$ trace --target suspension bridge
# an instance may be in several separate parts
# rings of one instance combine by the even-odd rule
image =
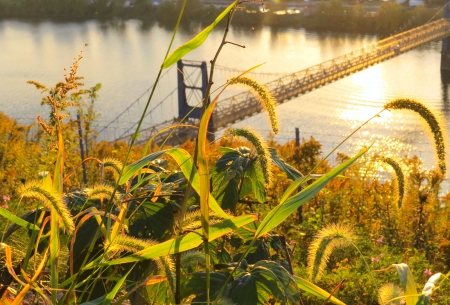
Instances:
[[[280,76],[276,79],[265,84],[276,98],[278,103],[282,103],[307,92],[364,69],[434,40],[443,39],[441,62],[441,69],[450,71],[450,18],[450,12],[446,4],[444,13],[446,17],[413,29],[394,35],[363,48],[358,49],[344,55],[297,72]],[[203,99],[208,80],[206,62],[180,61],[177,67],[182,73],[178,72],[178,88],[173,90],[178,90],[178,117],[153,126],[141,129],[139,138],[136,143],[142,143],[153,137],[153,143],[172,145],[178,145],[196,136],[196,129],[182,126],[172,129],[165,128],[182,123],[198,126],[201,115],[200,108],[188,105],[186,91],[191,90],[200,92],[199,100]],[[214,132],[262,111],[261,106],[249,90],[218,101],[208,128],[212,139],[214,138]],[[184,71],[189,68],[198,68],[201,72],[201,86],[194,85],[187,85]],[[114,141],[129,141],[134,134],[133,130],[137,123]],[[100,132],[110,126],[106,125]],[[160,103],[164,102],[164,98]]]

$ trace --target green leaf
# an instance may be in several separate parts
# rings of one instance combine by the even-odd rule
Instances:
[[[354,157],[341,164],[320,178],[297,194],[291,197],[285,202],[280,204],[270,211],[268,215],[264,219],[255,233],[255,239],[260,237],[267,233],[282,222],[299,207],[315,196],[329,181],[338,175],[348,167],[368,150],[363,150]]]
[[[193,294],[196,295],[195,302],[200,302],[204,303],[206,300],[206,272],[197,272],[188,275],[182,280],[181,287],[181,298],[183,299]],[[225,283],[227,279],[228,275],[224,273],[218,272],[210,272],[210,293],[212,297],[217,294]]]
[[[83,305],[97,305],[101,304],[105,301],[106,297],[106,295],[103,296],[98,298],[94,300],[82,303],[80,304]]]
[[[399,264],[394,264],[392,265],[396,268],[401,284],[401,286],[405,294],[406,305],[416,305],[417,301],[419,300],[415,282],[412,274],[407,264],[403,263]]]
[[[144,296],[148,303],[145,304],[174,304],[173,294],[170,292],[172,292],[169,284],[168,281],[163,281],[165,282],[161,282],[147,286],[145,290],[145,296]],[[121,304],[123,303],[119,303],[117,304]]]
[[[122,176],[118,183],[122,184],[126,182],[138,172],[146,165],[150,162],[158,158],[164,154],[167,154],[173,158],[177,163],[180,167],[181,170],[195,191],[200,195],[200,181],[199,176],[195,167],[194,167],[191,155],[186,151],[180,148],[173,148],[171,149],[151,154],[129,165],[125,166]],[[209,195],[209,207],[220,216],[225,219],[230,218],[222,209],[212,195]]]
[[[107,305],[111,304],[111,303],[115,297],[122,285],[133,268],[130,268],[128,272],[122,277],[120,279],[113,288],[106,296],[105,300],[102,303],[102,305]]]
[[[244,257],[249,264],[254,264],[258,262],[258,261],[267,260],[270,258],[270,255],[268,246],[264,241],[260,240],[256,240],[253,244],[253,245],[250,249],[246,249],[249,247],[245,247],[244,247],[241,252],[243,253],[239,253],[234,257],[233,261],[238,261],[240,257],[244,254],[244,251],[248,254]],[[250,240],[245,243],[246,246],[248,246],[251,242]]]
[[[13,214],[7,210],[1,207],[0,208],[0,215],[6,218],[10,221],[19,226],[30,230],[38,231],[40,230],[39,227],[33,224],[28,222],[21,218]],[[34,219],[34,214],[33,217]]]
[[[131,164],[125,166],[123,170],[122,175],[119,180],[118,183],[120,185],[125,183],[134,175],[146,165],[150,162],[158,158],[163,155],[166,151],[160,151],[151,154]]]
[[[216,18],[214,22],[203,30],[193,38],[179,47],[167,57],[163,64],[164,69],[168,68],[182,58],[187,54],[193,50],[199,47],[206,39],[211,32],[215,27],[233,8],[237,4],[234,2],[229,6]]]
[[[275,148],[269,148],[269,151],[271,155],[272,161],[273,164],[286,173],[288,178],[294,181],[303,176],[299,171],[290,165],[286,163],[283,159],[280,158]]]
[[[245,171],[250,161],[249,154],[243,154],[237,149],[228,149],[224,155],[218,160],[212,174],[212,194],[220,204],[222,209],[234,211],[235,213],[236,205],[240,197],[239,192],[239,187]]]
[[[312,283],[307,280],[297,276],[293,276],[294,279],[296,284],[297,284],[298,288],[319,298],[322,299],[327,300],[330,295],[331,294],[327,292],[321,288]],[[333,296],[328,300],[331,302],[335,304],[341,305],[345,305],[346,304]]]
[[[298,304],[300,301],[300,296],[298,292],[298,288],[292,276],[284,267],[279,264],[275,262],[266,260],[258,261],[254,266],[255,267],[261,266],[270,270],[276,275],[281,286],[285,290],[284,294],[290,298],[293,304]]]
[[[172,206],[169,204],[165,204],[161,202],[152,202],[147,200],[137,206],[134,204],[130,206],[127,217],[129,224],[129,231],[130,235],[136,237],[144,239],[152,238],[153,239],[159,241],[167,240],[173,230],[174,220],[174,215]]]
[[[300,177],[291,184],[289,186],[285,191],[280,199],[280,204],[283,204],[289,197],[293,193],[296,191],[298,191],[301,186],[312,178],[309,177],[311,176],[310,175],[306,176]]]
[[[260,162],[252,162],[247,171],[246,170],[246,175],[251,179],[252,183],[253,194],[258,201],[262,203],[265,202],[266,198],[265,182],[264,173],[261,167]]]
[[[199,246],[204,242],[199,229],[196,231],[167,241],[148,248],[131,255],[104,263],[106,265],[114,265],[140,261],[182,252],[193,249]],[[212,241],[235,230],[236,229],[249,223],[255,221],[255,215],[245,215],[237,217],[231,219],[227,219],[210,226],[210,236],[209,240]]]
[[[261,266],[257,266],[252,269],[251,272],[246,272],[237,276],[232,285],[231,297],[234,302],[240,305],[247,305],[268,304],[269,300],[273,298],[281,300],[284,305],[287,297],[284,295],[284,291],[276,275],[271,270]]]

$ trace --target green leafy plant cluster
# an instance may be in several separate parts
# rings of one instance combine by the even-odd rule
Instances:
[[[350,167],[362,158],[369,148],[364,148],[353,157],[341,156],[341,163],[332,169],[319,156],[320,144],[312,140],[303,144],[290,155],[293,166],[284,161],[283,152],[270,147],[257,132],[242,128],[229,130],[222,144],[238,141],[239,145],[223,145],[211,158],[210,147],[218,147],[207,142],[207,127],[219,97],[227,87],[238,83],[249,87],[266,109],[274,134],[278,131],[274,99],[267,88],[241,74],[213,92],[212,88],[215,63],[223,47],[230,43],[226,38],[233,15],[242,3],[235,1],[207,27],[196,36],[170,53],[170,45],[156,80],[157,84],[162,71],[202,44],[219,22],[226,20],[224,36],[211,63],[210,79],[205,98],[198,102],[203,111],[192,153],[182,148],[153,148],[150,138],[144,147],[133,150],[141,124],[154,94],[155,85],[129,145],[115,144],[113,148],[104,144],[96,144],[88,137],[92,134],[91,123],[95,116],[93,105],[100,85],[84,91],[77,73],[80,55],[60,83],[50,90],[37,82],[32,83],[47,94],[42,103],[50,107],[50,119],[37,118],[43,132],[40,149],[47,149],[47,158],[36,180],[28,179],[16,189],[19,197],[13,208],[0,207],[0,216],[8,221],[3,227],[0,248],[4,265],[0,272],[0,296],[3,303],[19,304],[31,293],[36,299],[53,304],[121,304],[127,300],[135,304],[297,304],[305,300],[321,300],[326,303],[345,304],[338,296],[342,281],[325,290],[314,284],[328,275],[327,262],[334,263],[337,274],[343,274],[344,260],[335,260],[334,253],[352,245],[353,255],[361,260],[358,271],[374,282],[367,299],[379,298],[381,304],[405,299],[408,304],[427,304],[442,275],[432,275],[421,294],[417,291],[409,267],[399,262],[391,262],[400,276],[401,287],[385,286],[380,294],[371,268],[363,253],[374,249],[357,247],[357,235],[369,237],[382,228],[385,238],[399,244],[412,242],[411,248],[423,249],[431,244],[426,238],[434,224],[427,219],[445,170],[445,145],[441,128],[433,113],[415,101],[399,99],[388,104],[381,111],[407,109],[421,114],[434,135],[439,167],[433,172],[412,171],[407,178],[411,181],[407,195],[397,190],[398,200],[389,198],[391,187],[363,175],[362,166]],[[67,119],[74,108],[83,119],[91,154],[81,164],[92,164],[88,183],[81,182],[73,146],[75,141],[73,121]],[[399,225],[400,217],[396,213],[415,218],[417,230],[413,231]],[[302,223],[292,223],[293,215],[304,206],[310,209]],[[306,244],[310,245],[307,276],[297,269],[305,262]],[[293,233],[296,226],[307,233],[304,238]],[[96,156],[115,152],[121,159]],[[185,6],[184,0],[173,37],[177,31]],[[24,215],[17,214],[25,205],[30,207]],[[399,199],[407,211],[399,213]],[[347,227],[349,223],[357,224],[355,232]],[[292,244],[286,237],[297,238]],[[295,252],[296,242],[302,250]],[[317,238],[311,235],[321,229]],[[343,224],[323,226],[334,222]]]

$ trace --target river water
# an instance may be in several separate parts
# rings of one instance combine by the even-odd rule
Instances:
[[[98,120],[99,131],[109,124],[100,134],[100,139],[111,140],[120,136],[137,121],[149,94],[144,94],[153,83],[170,41],[172,31],[155,25],[147,25],[138,20],[88,21],[46,21],[2,20],[0,24],[0,110],[23,123],[30,123],[38,113],[44,114],[48,111],[40,105],[41,94],[25,81],[32,79],[50,86],[63,79],[63,68],[69,68],[73,59],[87,42],[78,74],[84,76],[86,85],[91,86],[99,82],[103,84],[96,107],[101,116]],[[302,138],[313,136],[324,144],[323,149],[326,153],[339,143],[355,128],[382,109],[385,103],[397,97],[414,98],[443,113],[442,117],[450,121],[450,105],[447,96],[448,81],[442,80],[440,72],[440,54],[441,44],[438,40],[291,100],[278,107],[282,132],[274,138],[282,143],[295,138],[294,128],[298,127]],[[219,84],[241,71],[265,62],[252,76],[264,83],[272,80],[278,75],[297,71],[347,53],[376,41],[379,37],[372,35],[309,32],[303,29],[244,28],[231,28],[228,40],[246,46],[242,48],[230,44],[226,45],[220,55],[218,63],[223,68],[217,69],[215,84]],[[426,128],[415,115],[397,112],[383,112],[380,117],[372,120],[338,150],[349,154],[365,144],[374,142],[373,151],[385,154],[416,154],[422,157],[426,168],[435,167],[434,149]],[[176,69],[172,68],[164,73],[150,108],[155,108],[146,119],[145,127],[177,116]],[[211,60],[222,38],[223,29],[215,29],[201,47],[185,57],[192,60]],[[265,136],[269,136],[269,126],[264,114],[259,114],[234,125],[249,126],[260,131]],[[202,28],[195,26],[188,29],[181,29],[175,38],[174,47],[192,38]],[[237,69],[230,73],[227,69]]]

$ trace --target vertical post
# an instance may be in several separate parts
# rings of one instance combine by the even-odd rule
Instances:
[[[295,146],[298,147],[300,146],[300,133],[299,128],[296,127],[295,130],[295,137],[296,141]],[[300,225],[303,221],[302,210],[302,206],[301,206],[297,209],[298,215],[298,222]],[[299,186],[298,191],[301,191],[301,187],[300,188]]]
[[[296,145],[295,145],[296,147],[300,146],[300,135],[299,128],[296,127],[295,129],[295,133]]]
[[[87,179],[86,168],[86,164],[83,162],[85,158],[84,153],[84,149],[83,140],[81,123],[81,119],[79,114],[77,114],[78,129],[79,139],[80,151],[82,163],[83,175],[83,181],[86,186],[87,184]]]
[[[446,37],[442,39],[441,64],[441,71],[450,71],[450,37]],[[444,13],[444,17],[447,21],[450,20],[450,14],[449,1],[447,0],[444,9],[443,8]]]

